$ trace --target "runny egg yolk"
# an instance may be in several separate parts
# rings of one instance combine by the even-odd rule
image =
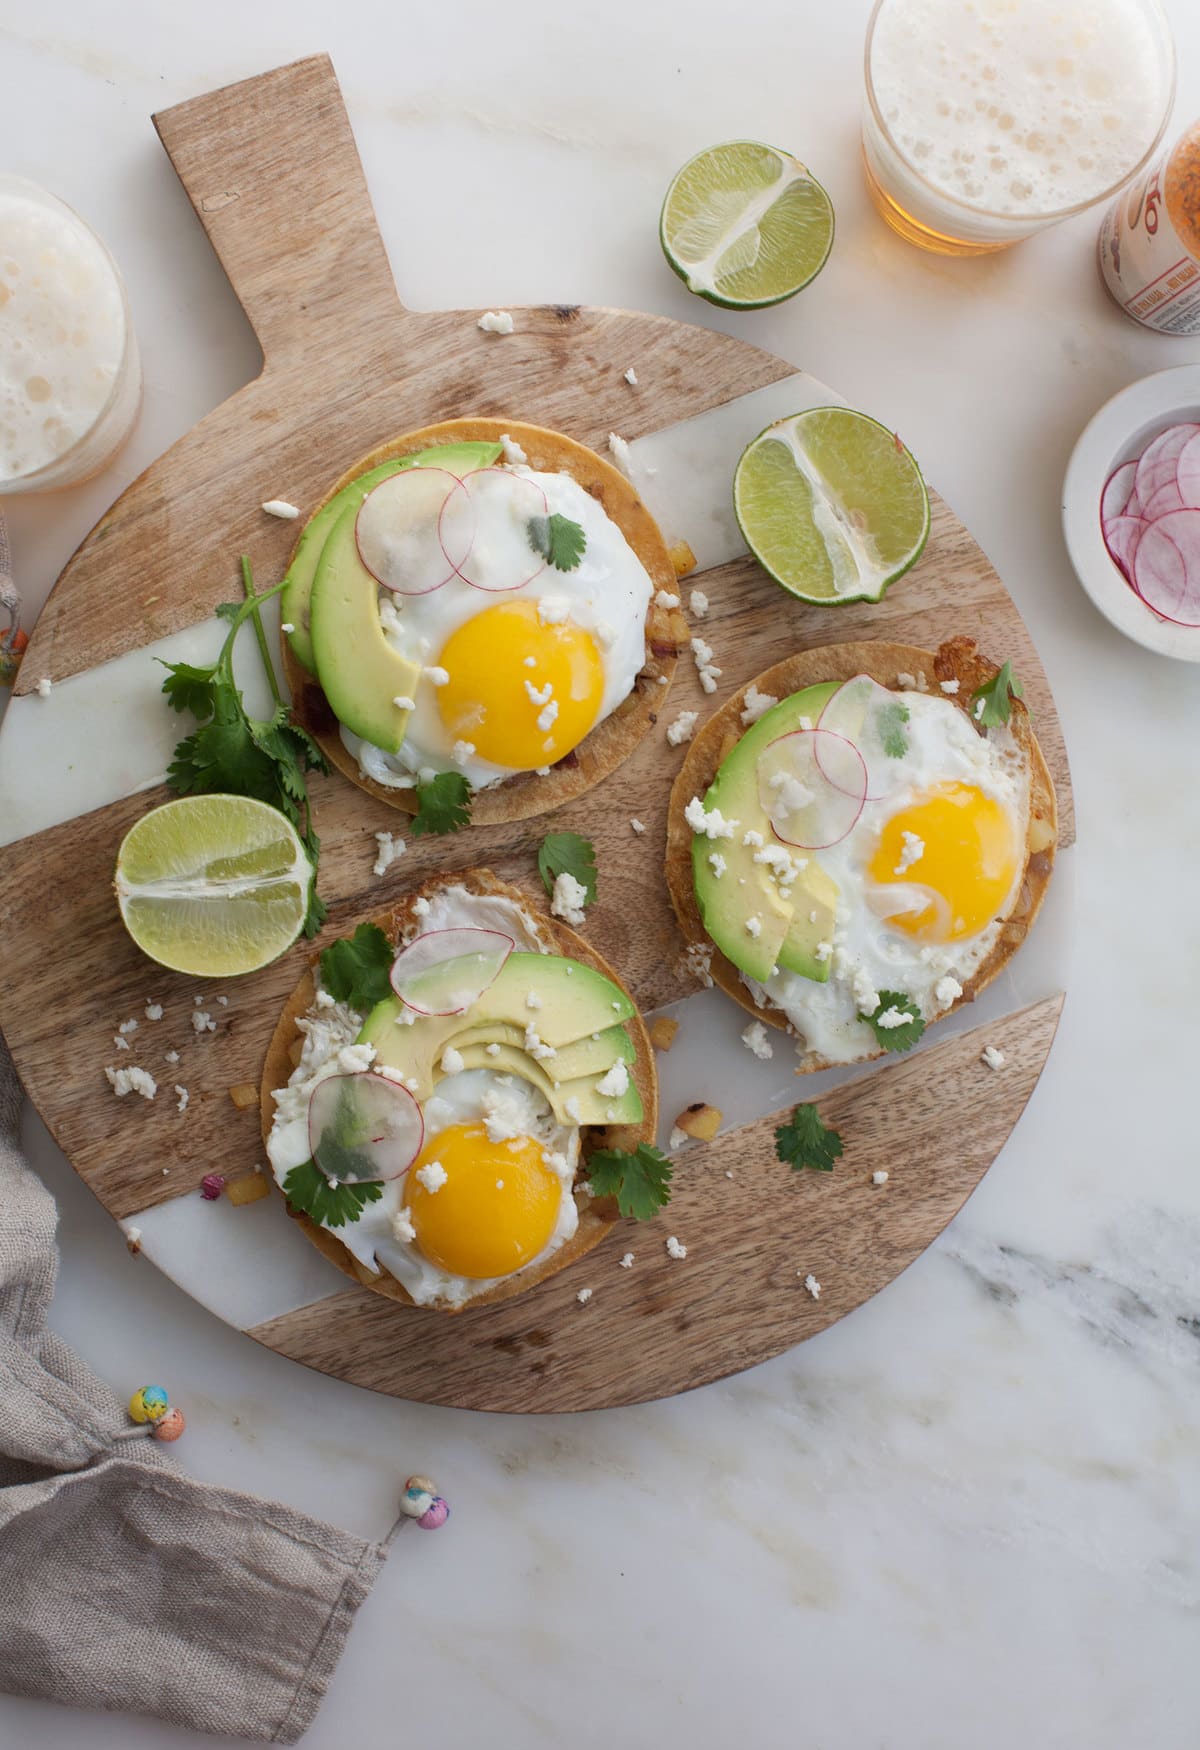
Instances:
[[[450,677],[436,697],[446,731],[455,739],[470,742],[481,759],[512,769],[529,770],[556,762],[581,742],[596,721],[605,687],[602,658],[592,634],[568,621],[543,625],[535,601],[524,599],[497,603],[475,615],[452,633],[436,660]]]
[[[1014,820],[1001,804],[970,784],[948,783],[926,793],[886,821],[868,871],[872,880],[881,886],[907,885],[926,892],[926,904],[894,912],[887,920],[896,927],[927,942],[944,942],[976,935],[999,915],[1010,897],[1020,863]]]
[[[562,1194],[560,1182],[545,1164],[543,1149],[535,1139],[524,1135],[491,1143],[482,1123],[461,1123],[446,1127],[428,1141],[408,1174],[404,1195],[420,1251],[433,1263],[453,1275],[474,1279],[502,1278],[525,1266],[545,1248],[556,1225]],[[417,1177],[421,1167],[438,1162],[447,1177],[434,1192]]]

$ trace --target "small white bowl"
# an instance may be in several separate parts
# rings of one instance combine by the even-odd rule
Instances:
[[[1200,363],[1164,370],[1137,381],[1111,398],[1094,416],[1080,435],[1065,473],[1063,492],[1063,527],[1068,552],[1081,584],[1096,606],[1117,629],[1145,648],[1179,660],[1200,662],[1200,628],[1185,627],[1159,618],[1138,596],[1107,551],[1101,530],[1100,506],[1103,487],[1117,465],[1137,458],[1157,433],[1178,422],[1200,422]]]

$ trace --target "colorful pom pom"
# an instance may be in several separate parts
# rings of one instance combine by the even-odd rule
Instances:
[[[218,1173],[209,1173],[202,1178],[200,1190],[202,1198],[211,1202],[219,1199],[226,1183],[225,1175]]]
[[[449,1508],[445,1500],[436,1493],[436,1484],[427,1477],[418,1475],[408,1478],[400,1504],[400,1510],[403,1515],[414,1520],[423,1529],[438,1529],[449,1517]]]
[[[173,1442],[183,1434],[186,1425],[184,1416],[178,1408],[170,1407],[155,1423],[153,1429],[153,1438],[160,1441]]]
[[[167,1413],[169,1405],[167,1392],[159,1385],[147,1385],[136,1391],[129,1401],[128,1412],[132,1420],[137,1424],[156,1423]]]
[[[447,1502],[441,1496],[434,1496],[428,1509],[417,1521],[419,1528],[430,1530],[440,1528],[448,1519],[450,1512]]]

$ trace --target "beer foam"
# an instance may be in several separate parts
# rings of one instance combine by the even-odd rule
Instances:
[[[1096,199],[1125,179],[1152,145],[1163,119],[1169,76],[1152,24],[1134,0],[943,0],[886,0],[876,19],[869,66],[878,109],[896,145],[926,182],[953,200],[1007,216],[1044,216]]]
[[[125,354],[127,325],[122,291],[113,266],[99,241],[69,212],[14,189],[0,189],[0,479],[18,479],[46,466],[69,450],[92,429],[112,395]]]

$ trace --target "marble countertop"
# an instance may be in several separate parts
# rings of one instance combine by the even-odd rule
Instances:
[[[1068,734],[1079,810],[1075,949],[1064,1021],[1045,1076],[1011,1141],[957,1221],[907,1274],[839,1326],[762,1368],[670,1402],[572,1418],[474,1415],[400,1404],[302,1370],[221,1325],[137,1258],[30,1114],[27,1146],[61,1202],[63,1264],[53,1323],[120,1392],[160,1378],[190,1413],[177,1462],[198,1475],[282,1498],[370,1536],[383,1533],[405,1474],[430,1471],[456,1508],[446,1533],[402,1539],[359,1621],[307,1746],[538,1745],[805,1743],[821,1750],[1192,1749],[1200,1703],[1195,1644],[1200,1494],[1200,1181],[1196,1119],[1200,672],[1128,644],[1096,614],[1070,572],[1058,521],[1061,477],[1076,434],[1102,400],[1141,374],[1198,357],[1200,343],[1164,340],[1126,321],[1101,292],[1092,263],[1096,218],[1082,217],[995,259],[945,263],[897,242],[868,209],[857,160],[858,79],[867,1],[772,0],[737,16],[707,0],[524,13],[473,0],[418,13],[367,0],[349,18],[305,0],[183,9],[64,0],[53,16],[0,0],[8,167],[50,185],[95,223],[124,267],[146,364],[145,413],[129,447],[96,482],[8,510],[17,576],[35,605],[99,512],[149,460],[258,370],[258,348],[152,133],[150,111],[317,49],[333,52],[403,299],[416,309],[563,300],[635,306],[735,331],[806,367],[897,428],[1001,571],[1038,642]],[[654,221],[670,173],[701,145],[744,132],[777,141],[806,158],[834,196],[839,238],[824,275],[791,305],[741,318],[692,301],[660,259]],[[144,1721],[79,1715],[0,1697],[0,1742],[52,1750],[171,1750],[212,1741]],[[1200,11],[1166,0],[1181,54],[1178,125],[1200,110]]]

